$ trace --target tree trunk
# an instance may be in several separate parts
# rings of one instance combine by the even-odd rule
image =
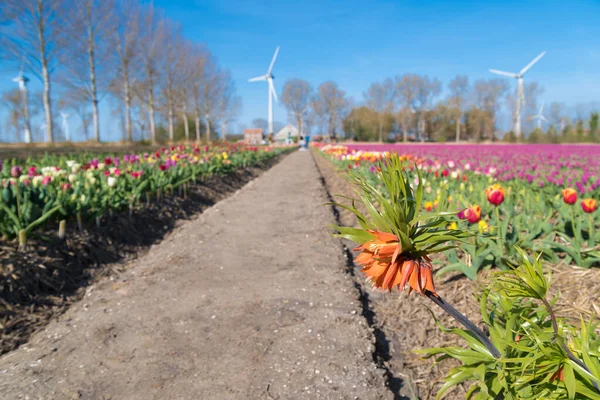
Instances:
[[[460,126],[461,128],[460,120],[460,116],[458,116],[456,120],[456,142],[459,142],[460,140]]]
[[[38,23],[38,38],[40,46],[40,56],[42,71],[42,77],[44,86],[43,99],[43,103],[45,112],[46,126],[46,142],[53,143],[53,126],[51,106],[51,98],[50,94],[51,90],[51,84],[50,80],[46,50],[46,39],[44,33],[44,23]],[[38,13],[41,13],[42,2],[38,2]]]
[[[196,137],[196,141],[199,142],[201,137],[200,128],[200,115],[199,111],[196,111],[195,119]]]
[[[88,27],[88,60],[90,71],[90,78],[91,94],[93,110],[94,134],[96,143],[100,141],[99,122],[99,111],[97,94],[97,90],[95,58],[93,35],[91,24]]]
[[[383,143],[383,121],[380,120],[378,126],[379,124],[379,143]]]
[[[169,130],[169,139],[171,142],[174,141],[174,112],[172,106],[169,106],[168,118]]]
[[[207,143],[210,143],[211,141],[211,130],[209,116],[208,114],[205,115],[206,123],[206,139]]]
[[[182,116],[184,125],[185,139],[187,141],[189,141],[189,123],[187,113],[187,104],[184,103],[184,107]]]
[[[155,121],[155,113],[154,106],[152,101],[150,101],[148,106],[150,125],[151,141],[153,145],[157,144],[156,132]]]
[[[51,89],[51,85],[47,63],[47,61],[43,55],[42,58],[42,71],[44,87],[43,97],[43,101],[45,113],[46,125],[46,141],[53,144],[53,125],[51,107],[51,98],[50,93]]]
[[[174,140],[174,110],[173,103],[172,82],[171,77],[167,76],[167,101],[168,111],[169,139],[172,143]]]
[[[127,138],[129,142],[133,141],[132,132],[131,109],[131,97],[129,81],[129,77],[127,67],[125,67],[124,74],[124,86],[125,108],[125,119]]]
[[[407,126],[403,126],[403,142],[406,143],[408,142],[408,133],[406,127]]]

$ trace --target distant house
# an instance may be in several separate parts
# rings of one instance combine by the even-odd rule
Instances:
[[[253,128],[251,129],[245,129],[244,132],[244,141],[246,144],[253,145],[259,145],[262,143],[263,139],[263,129],[261,128]]]
[[[284,127],[278,132],[274,136],[274,141],[280,143],[294,143],[294,138],[299,139],[299,133],[298,129],[294,126],[289,124]]]

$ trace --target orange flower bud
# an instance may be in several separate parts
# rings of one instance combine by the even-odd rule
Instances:
[[[424,207],[426,211],[432,211],[434,207],[433,203],[431,201],[427,201],[426,203],[425,201]]]

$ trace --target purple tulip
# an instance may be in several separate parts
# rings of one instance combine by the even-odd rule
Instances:
[[[11,175],[13,178],[17,178],[21,176],[22,172],[22,168],[18,166],[13,166],[11,169]]]

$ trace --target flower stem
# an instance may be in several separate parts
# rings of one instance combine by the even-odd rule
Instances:
[[[593,247],[595,246],[594,229],[594,220],[592,215],[590,212],[588,222],[589,226],[588,235],[589,235],[588,240],[588,247],[592,248]]]
[[[449,304],[444,301],[440,296],[428,291],[425,291],[425,295],[443,310],[466,328],[477,337],[488,350],[489,350],[493,357],[497,359],[501,357],[501,353],[499,351],[485,334],[472,322],[465,316]]]
[[[18,179],[17,180],[15,184],[16,203],[17,207],[17,215],[19,219],[19,220],[22,224],[21,217],[21,200],[20,187],[20,183]]]
[[[499,206],[495,206],[495,211],[496,223],[498,231],[498,244],[502,251],[503,253],[504,251],[504,243],[505,233],[502,231],[501,226],[499,210]]]
[[[579,233],[576,228],[575,223],[574,207],[571,204],[570,209],[571,213],[571,217],[572,229],[576,246],[576,247],[579,251],[580,246],[579,239],[578,241]]]

